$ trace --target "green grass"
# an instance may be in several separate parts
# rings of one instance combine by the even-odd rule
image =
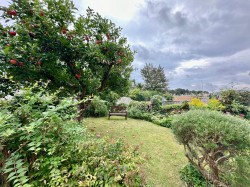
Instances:
[[[86,119],[84,123],[90,131],[94,132],[98,136],[109,136],[110,138],[117,139],[121,138],[130,145],[135,146],[139,146],[139,150],[141,154],[145,159],[145,161],[142,165],[141,168],[144,174],[147,186],[154,187],[175,187],[184,186],[179,177],[179,170],[186,165],[187,161],[184,155],[184,151],[182,146],[178,144],[175,138],[170,129],[152,124],[152,123],[140,120],[136,120],[132,119],[125,120],[124,117],[111,117],[110,121],[106,118],[90,118]]]

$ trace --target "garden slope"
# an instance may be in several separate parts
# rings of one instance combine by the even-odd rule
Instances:
[[[108,136],[115,139],[122,138],[129,144],[134,146],[138,145],[141,153],[146,160],[143,164],[142,168],[146,179],[147,186],[154,187],[174,187],[183,186],[183,185],[179,178],[179,171],[187,162],[187,161],[184,155],[184,151],[182,146],[178,144],[172,133],[170,129],[155,125],[149,122],[138,120],[130,119],[126,120],[120,117],[111,117],[110,121],[106,118],[90,118],[86,119],[84,123],[88,128],[91,132],[92,131],[98,135],[96,136]]]

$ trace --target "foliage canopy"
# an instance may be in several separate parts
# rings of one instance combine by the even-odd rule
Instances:
[[[76,8],[71,0],[48,0],[40,1],[34,0],[28,1],[12,1],[9,7],[0,7],[3,11],[2,17],[6,22],[10,21],[7,26],[0,25],[1,46],[0,51],[0,66],[1,80],[6,79],[15,81],[25,85],[33,84],[36,80],[50,81],[49,90],[54,91],[63,88],[65,95],[77,95],[81,101],[84,97],[95,94],[102,91],[114,91],[118,93],[123,93],[129,88],[129,77],[132,69],[131,65],[134,53],[131,51],[126,39],[121,36],[121,28],[116,26],[109,20],[100,16],[91,9],[87,9],[87,14],[76,17]],[[89,101],[80,107],[85,109]]]

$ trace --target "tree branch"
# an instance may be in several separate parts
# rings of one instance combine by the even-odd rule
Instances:
[[[100,87],[98,88],[97,89],[98,92],[102,91],[105,87],[109,76],[111,70],[113,66],[113,63],[111,63],[108,67],[107,71],[105,72],[102,80],[101,83]]]

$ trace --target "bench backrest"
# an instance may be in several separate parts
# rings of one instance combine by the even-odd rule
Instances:
[[[126,112],[126,107],[122,106],[111,106],[111,112]]]

